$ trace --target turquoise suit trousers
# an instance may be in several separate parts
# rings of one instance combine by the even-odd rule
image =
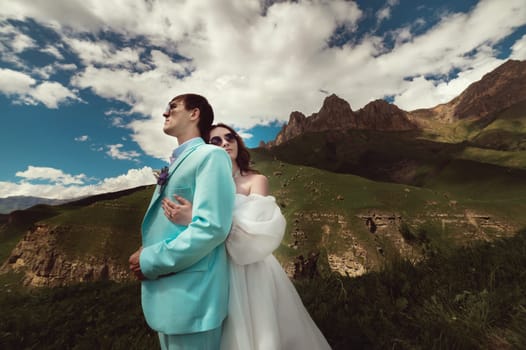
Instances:
[[[159,333],[159,337],[160,345],[162,350],[220,350],[222,326],[209,331],[182,335],[168,335]]]

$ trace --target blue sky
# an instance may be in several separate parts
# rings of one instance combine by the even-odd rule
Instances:
[[[272,140],[293,110],[309,115],[318,111],[327,95],[334,93],[348,101],[355,111],[374,99],[383,98],[406,110],[431,107],[451,100],[470,84],[509,59],[526,60],[526,5],[523,0],[439,1],[378,1],[308,0],[292,1],[247,0],[137,1],[70,0],[45,1],[18,0],[3,2],[0,15],[0,155],[3,161],[0,170],[0,197],[26,195],[53,198],[72,198],[153,183],[152,170],[164,166],[176,142],[162,133],[162,112],[171,97],[184,92],[194,92],[206,95],[215,109],[216,121],[233,125],[244,137],[250,148],[262,141]]]

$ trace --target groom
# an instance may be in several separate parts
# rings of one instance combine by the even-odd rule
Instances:
[[[177,138],[179,145],[173,152],[174,159],[168,170],[167,177],[161,176],[142,224],[142,247],[129,257],[130,268],[142,283],[142,308],[148,325],[158,332],[162,349],[208,350],[220,348],[222,322],[227,315],[229,281],[226,252],[224,244],[232,222],[235,188],[232,177],[232,166],[228,154],[221,148],[206,144],[201,137],[206,135],[213,121],[213,111],[207,100],[202,96],[194,94],[183,94],[172,99],[163,115],[165,119],[163,130],[167,134]],[[167,196],[172,198],[175,193],[193,202],[192,222],[187,226],[176,225],[168,220],[161,207],[162,198]]]

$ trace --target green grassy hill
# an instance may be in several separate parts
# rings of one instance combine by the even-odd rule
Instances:
[[[129,255],[140,245],[140,224],[153,190],[153,186],[147,186],[122,191],[94,196],[57,206],[39,205],[25,210],[15,211],[10,214],[0,216],[0,261],[4,263],[15,246],[30,229],[34,228],[37,224],[59,229],[54,230],[59,251],[72,261],[92,258],[110,258],[126,268]]]
[[[434,168],[434,178],[429,172],[420,178],[421,186],[371,180],[355,175],[338,173],[306,166],[284,163],[265,150],[253,150],[253,156],[256,167],[269,177],[270,188],[288,221],[286,236],[276,254],[291,274],[293,266],[299,256],[307,257],[319,253],[317,268],[323,272],[350,261],[361,272],[379,269],[392,254],[400,254],[411,259],[420,259],[425,252],[439,247],[446,248],[476,240],[490,240],[500,237],[512,236],[519,229],[526,226],[526,218],[522,214],[526,209],[526,178],[524,170],[498,167],[490,164],[458,159],[444,163],[442,169]],[[128,257],[140,244],[140,224],[153,190],[152,186],[93,197],[60,206],[38,206],[6,216],[0,232],[1,256],[3,262],[26,231],[35,223],[62,228],[55,233],[60,251],[73,260],[91,257],[110,258],[126,270]],[[347,271],[343,265],[339,272]]]
[[[417,244],[408,237],[403,237],[402,226],[414,233],[424,232],[428,240],[425,246],[450,247],[479,239],[488,240],[505,236],[511,236],[526,225],[526,218],[522,215],[526,210],[526,178],[521,170],[504,171],[491,165],[465,161],[453,161],[426,187],[375,181],[349,174],[334,173],[305,166],[289,164],[273,159],[271,154],[261,150],[254,154],[256,164],[265,174],[269,174],[271,188],[287,218],[288,226],[284,243],[277,253],[284,260],[314,251],[338,255],[348,251],[361,250],[365,266],[372,268],[382,265],[387,255],[398,253],[418,256],[425,247]],[[373,233],[367,223],[369,217],[386,217],[387,221]],[[295,232],[305,232],[306,241],[295,249],[289,247],[294,240]]]

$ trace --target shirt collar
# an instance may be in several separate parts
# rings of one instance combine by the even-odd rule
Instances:
[[[188,140],[177,147],[173,150],[171,160],[172,163],[187,149],[193,146],[204,142],[202,138],[200,137],[195,137],[193,138]]]

